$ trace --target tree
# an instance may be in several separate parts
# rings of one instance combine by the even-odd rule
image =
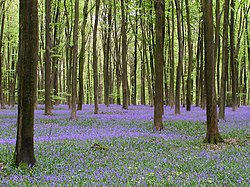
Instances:
[[[179,50],[178,57],[178,62],[177,73],[176,78],[177,76],[176,83],[176,88],[175,105],[175,114],[180,114],[180,94],[181,80],[183,65],[183,33],[181,21],[181,13],[180,2],[179,0],[175,0],[177,15],[177,21],[178,39]]]
[[[3,57],[2,51],[3,41],[4,26],[5,24],[5,1],[2,1],[0,5],[1,5],[0,8],[1,8],[3,13],[2,16],[1,22],[0,39],[0,92],[1,108],[4,109],[5,107],[4,101],[3,86],[2,76],[3,72],[2,65],[3,67],[3,61],[2,63]]]
[[[93,68],[94,74],[93,72],[94,84],[94,102],[95,106],[94,113],[97,114],[98,114],[98,102],[99,104],[98,97],[98,65],[97,48],[97,34],[98,20],[99,14],[100,0],[97,0],[96,2],[95,19],[93,33]]]
[[[163,109],[163,74],[164,54],[163,56],[164,48],[164,42],[165,22],[165,1],[163,0],[155,0],[156,23],[155,27],[156,29],[156,42],[155,63],[155,68],[156,76],[155,87],[154,108],[154,128],[159,131],[161,131],[163,127],[162,121]]]
[[[75,0],[75,16],[74,23],[73,40],[74,44],[73,51],[73,58],[72,75],[72,105],[70,119],[75,119],[77,118],[76,113],[76,106],[77,88],[77,64],[78,46],[78,31],[79,13],[79,0]]]
[[[111,85],[110,78],[110,72],[109,70],[111,65],[110,61],[111,41],[111,36],[112,12],[112,7],[111,0],[109,0],[107,6],[108,6],[107,10],[108,12],[107,14],[108,18],[107,29],[105,29],[107,34],[106,33],[106,37],[103,39],[105,40],[104,43],[105,43],[104,48],[104,68],[103,66],[104,74],[104,102],[107,107],[110,105],[110,89]]]
[[[225,0],[224,20],[223,27],[223,36],[222,60],[222,65],[221,84],[220,91],[219,110],[219,119],[225,119],[225,108],[226,94],[226,90],[228,74],[228,27],[229,5],[229,0]]]
[[[17,131],[16,148],[14,158],[16,166],[23,162],[29,166],[33,166],[36,162],[34,154],[34,139],[33,141],[34,133],[34,104],[35,100],[36,88],[38,53],[38,11],[37,7],[38,1],[36,0],[20,0],[19,5],[20,5],[19,18],[19,53],[18,64],[19,62],[18,71],[19,78],[18,85],[18,108]]]
[[[207,102],[206,106],[207,122],[207,131],[206,136],[204,142],[214,144],[218,143],[223,141],[219,133],[218,127],[217,112],[217,108],[215,85],[215,68],[214,47],[214,39],[213,22],[212,1],[213,0],[203,0],[202,11],[203,9],[204,29],[205,53],[205,67],[206,89],[206,96]]]
[[[79,89],[78,93],[79,96],[77,110],[82,110],[83,98],[83,91],[84,93],[83,84],[83,72],[85,60],[86,41],[86,29],[88,14],[88,8],[89,0],[86,0],[84,5],[83,12],[83,19],[82,23],[81,32],[82,39],[81,48],[79,56]]]
[[[231,0],[231,11],[230,28],[230,58],[231,70],[232,88],[232,110],[235,111],[237,107],[236,87],[236,82],[237,78],[236,71],[235,52],[235,47],[234,36],[235,34],[234,29],[234,25],[235,19],[234,21],[235,8],[235,4],[234,0]]]
[[[122,22],[121,30],[122,38],[122,86],[123,104],[122,108],[124,109],[128,109],[128,86],[127,69],[127,23],[126,25],[127,21],[125,10],[124,0],[121,0],[121,4]]]
[[[45,0],[45,24],[46,36],[45,59],[45,113],[43,114],[47,115],[51,115],[52,114],[51,105],[50,89],[51,87],[50,81],[51,71],[51,57],[50,53],[51,47],[51,31],[50,27],[51,19],[51,1],[49,0]]]
[[[192,97],[191,95],[192,83],[191,75],[192,71],[193,51],[192,46],[192,37],[190,21],[190,15],[189,4],[189,0],[185,0],[186,4],[187,17],[187,21],[188,37],[188,58],[189,56],[188,63],[188,72],[187,85],[187,89],[186,104],[186,109],[187,111],[191,111]]]

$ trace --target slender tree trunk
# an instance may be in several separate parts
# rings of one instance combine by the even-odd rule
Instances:
[[[230,59],[231,69],[232,87],[232,110],[235,111],[237,107],[236,86],[236,81],[237,79],[236,75],[236,70],[235,53],[235,49],[234,34],[235,36],[234,27],[234,18],[235,4],[234,0],[231,0],[231,13],[230,30]]]
[[[110,62],[110,50],[111,36],[112,12],[112,8],[111,1],[109,1],[108,6],[108,25],[106,41],[105,49],[104,67],[104,103],[108,108],[110,104],[110,82],[109,71],[111,63]]]
[[[188,63],[188,70],[187,87],[186,105],[186,110],[189,111],[191,111],[192,98],[191,93],[192,85],[192,81],[191,76],[193,67],[192,69],[192,65],[193,57],[192,40],[191,28],[190,17],[189,4],[189,0],[185,0],[186,4],[187,17],[187,21],[188,37],[188,58],[189,56]]]
[[[122,23],[121,29],[122,39],[122,81],[123,99],[123,104],[122,108],[124,109],[128,109],[128,86],[127,69],[127,28],[126,19],[127,21],[125,10],[124,0],[121,0],[121,5]]]
[[[227,80],[228,62],[228,24],[229,6],[229,0],[225,0],[224,20],[223,27],[223,40],[222,59],[222,70],[221,81],[220,94],[219,113],[219,119],[225,119],[225,110],[226,92],[227,88],[226,87]]]
[[[17,66],[15,55],[16,57],[16,51],[13,47],[12,50],[12,56],[11,71],[12,72],[11,75],[11,85],[10,98],[11,96],[10,103],[13,108],[15,104],[15,94],[16,82],[17,70],[16,66]]]
[[[206,91],[207,105],[206,109],[207,115],[207,130],[206,137],[204,141],[204,142],[214,144],[218,143],[223,141],[219,133],[218,126],[216,101],[215,80],[215,69],[214,48],[214,41],[213,22],[212,1],[210,0],[203,0],[203,6],[204,26],[204,30],[205,52],[205,67],[206,87]]]
[[[67,78],[66,82],[67,88],[66,86],[67,97],[67,101],[68,107],[70,110],[71,106],[71,87],[71,49],[70,45],[71,35],[71,30],[69,22],[69,13],[67,7],[67,2],[68,1],[64,0],[65,16],[65,29],[66,43],[65,47],[66,55],[65,53],[66,66],[66,70]]]
[[[248,8],[247,6],[244,11],[245,15],[245,30],[246,42],[247,50],[246,48],[247,52],[248,66],[248,72],[250,72],[250,45],[249,28],[248,24],[249,24],[248,20],[248,16],[247,16],[249,13],[250,7],[248,4]],[[250,98],[250,86],[248,86],[248,91],[247,89],[248,97],[248,101]],[[250,85],[250,77],[248,74],[248,85]],[[249,104],[248,102],[247,104]]]
[[[34,154],[34,139],[33,141],[34,133],[34,106],[36,90],[37,69],[38,57],[38,47],[39,43],[38,34],[38,4],[37,0],[20,0],[19,5],[20,10],[19,13],[19,26],[19,65],[18,70],[19,74],[18,89],[18,108],[17,131],[16,146],[14,158],[16,166],[23,162],[32,167],[36,162]]]
[[[3,12],[1,21],[1,25],[0,40],[0,95],[1,105],[1,109],[4,109],[5,107],[4,99],[3,88],[3,77],[2,75],[3,69],[2,70],[3,65],[3,56],[2,49],[4,29],[5,21],[5,1],[3,1],[2,6],[3,7],[0,7],[1,8]]]
[[[196,106],[200,106],[200,97],[201,87],[200,72],[201,66],[200,59],[201,53],[204,51],[201,51],[201,40],[203,40],[202,36],[201,38],[203,21],[201,20],[199,24],[199,29],[197,43],[197,48],[196,59],[197,63],[196,72]]]
[[[169,34],[169,38],[170,46],[172,47],[169,47],[171,51],[170,57],[171,55],[171,60],[170,65],[171,63],[170,74],[170,105],[172,109],[174,106],[175,101],[174,94],[175,94],[174,87],[175,65],[174,47],[174,40],[175,26],[174,9],[174,3],[175,2],[171,1],[172,13],[171,12],[172,18],[172,22],[171,37]]]
[[[83,72],[85,60],[86,40],[86,29],[88,14],[88,8],[89,0],[86,0],[84,5],[83,12],[83,19],[81,29],[81,35],[82,39],[81,48],[79,56],[79,89],[78,93],[79,97],[78,101],[77,110],[82,110],[83,101],[84,97],[83,80]]]
[[[60,42],[59,39],[60,32],[59,28],[60,16],[60,11],[61,1],[59,0],[57,2],[54,18],[54,25],[53,42],[53,46],[54,56],[52,59],[52,77],[51,82],[54,94],[53,92],[54,97],[55,96],[58,96],[58,64],[59,60],[58,55],[58,46]],[[54,104],[57,105],[59,104],[59,100],[57,99],[56,98]]]
[[[96,5],[95,20],[93,34],[93,68],[94,74],[93,72],[94,86],[94,103],[95,107],[94,110],[94,114],[98,114],[98,103],[99,105],[98,95],[99,91],[98,87],[98,65],[97,48],[97,34],[98,20],[99,14],[100,0],[96,0]]]
[[[180,95],[181,81],[183,65],[183,34],[181,22],[181,15],[180,2],[179,0],[175,0],[177,15],[177,21],[178,39],[179,50],[178,57],[178,64],[177,71],[176,88],[175,105],[175,114],[180,114]]]
[[[200,59],[201,64],[200,65],[200,88],[201,92],[200,103],[202,109],[205,109],[206,105],[206,84],[205,77],[204,73],[205,75],[204,64],[204,51],[203,53],[204,49],[204,23],[202,22],[203,23],[201,31],[202,31],[201,35],[202,39],[201,37],[200,50],[201,50]]]
[[[220,17],[221,19],[220,12],[220,0],[216,0],[216,20],[215,37],[215,44],[214,48],[215,62],[217,65],[217,86],[218,96],[220,93]]]
[[[72,97],[71,99],[72,105],[70,119],[75,120],[77,117],[76,107],[77,89],[77,65],[78,47],[78,31],[79,13],[79,0],[75,0],[75,14],[74,23],[73,40],[74,44],[73,49],[73,58],[72,75]]]
[[[136,105],[137,101],[136,102],[137,88],[137,57],[138,45],[137,47],[138,39],[138,12],[136,9],[135,18],[135,33],[134,50],[134,64],[133,71],[132,88],[132,104],[135,105]]]
[[[116,84],[117,88],[116,101],[117,99],[116,103],[120,105],[121,103],[121,96],[120,92],[121,82],[121,62],[120,49],[118,33],[117,28],[117,13],[116,6],[117,8],[116,4],[116,0],[114,0],[114,27],[115,31],[114,29],[115,50],[116,64]]]
[[[46,0],[45,3],[45,25],[46,35],[46,39],[45,44],[46,42],[45,53],[45,113],[43,114],[48,115],[52,115],[51,102],[50,94],[50,90],[51,86],[50,85],[51,67],[51,56],[50,54],[52,45],[51,40],[51,31],[50,27],[51,21],[51,2],[50,0]]]

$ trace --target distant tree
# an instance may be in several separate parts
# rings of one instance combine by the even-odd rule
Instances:
[[[165,22],[165,1],[163,0],[155,0],[156,23],[155,27],[156,29],[156,42],[155,63],[155,68],[156,76],[155,87],[154,108],[154,128],[159,131],[161,131],[163,127],[162,121],[163,109],[163,74],[164,54],[163,56],[164,50],[164,42]]]
[[[51,0],[45,0],[45,26],[46,34],[45,32],[46,37],[45,42],[46,47],[45,48],[45,113],[43,114],[47,115],[51,115],[52,114],[52,110],[50,92],[51,85],[50,81],[51,75],[51,49],[52,45],[51,40],[51,30],[50,26],[51,22]]]
[[[212,1],[213,0],[203,0],[202,11],[203,9],[204,29],[205,53],[205,66],[206,94],[207,106],[206,104],[207,120],[207,131],[206,136],[204,142],[214,144],[218,143],[223,141],[219,133],[218,127],[217,112],[217,103],[216,99],[215,82],[215,69],[214,48],[214,39],[213,22]]]
[[[1,27],[0,34],[0,100],[1,108],[4,109],[5,107],[4,99],[3,88],[3,80],[2,82],[3,78],[2,79],[3,72],[3,68],[2,70],[3,64],[3,55],[2,50],[3,42],[3,38],[5,22],[5,1],[2,1],[0,4],[0,8],[3,13],[2,14],[0,18],[2,18],[1,21],[1,25],[0,29]]]
[[[36,88],[38,53],[38,42],[39,44],[38,35],[38,6],[37,8],[38,0],[19,0],[19,21],[19,53],[18,64],[19,62],[18,73],[19,77],[18,84],[18,108],[17,131],[16,148],[14,158],[16,166],[23,162],[29,166],[33,166],[36,162],[34,154],[34,143],[33,139],[34,135],[34,104],[35,100]]]
[[[224,14],[223,33],[223,39],[222,44],[223,42],[222,55],[222,64],[221,83],[220,90],[219,109],[219,119],[225,119],[225,109],[226,93],[227,87],[228,71],[228,28],[229,22],[228,18],[229,14],[229,0],[225,0]]]
[[[83,19],[81,29],[81,36],[82,38],[81,43],[81,47],[79,57],[79,88],[78,92],[79,97],[78,101],[77,110],[82,110],[83,98],[84,94],[83,96],[84,91],[83,86],[84,86],[83,79],[84,66],[85,60],[86,40],[86,29],[88,14],[88,8],[89,0],[86,0],[84,5],[83,12]]]
[[[116,17],[117,13],[117,9],[116,0],[114,0],[114,11],[113,15],[115,15],[114,18],[114,44],[115,42],[114,48],[115,54],[116,78],[116,84],[117,90],[116,99],[117,99],[116,103],[120,105],[121,103],[121,97],[120,90],[122,80],[121,73],[121,62],[120,47],[119,43],[120,39],[118,35],[117,24],[117,19]]]
[[[181,80],[183,68],[183,47],[184,49],[183,42],[183,30],[181,21],[182,19],[181,15],[182,15],[181,11],[180,0],[175,0],[177,16],[177,22],[178,44],[179,48],[178,55],[178,63],[176,79],[176,88],[175,105],[175,114],[180,114],[180,94]]]
[[[77,118],[76,113],[76,106],[77,88],[77,68],[78,44],[78,31],[79,13],[79,0],[75,0],[75,14],[74,23],[73,40],[74,44],[73,51],[73,58],[72,75],[72,105],[70,118],[72,119],[76,119]]]
[[[122,41],[122,86],[123,100],[122,104],[123,102],[122,108],[124,109],[128,109],[129,98],[128,93],[128,86],[127,69],[127,33],[127,19],[125,7],[126,6],[124,1],[126,0],[121,0],[121,5],[122,23],[121,27]]]
[[[231,9],[230,26],[230,59],[231,71],[232,89],[232,110],[235,111],[237,107],[237,94],[236,96],[237,88],[237,83],[236,83],[238,78],[237,77],[237,73],[235,57],[235,40],[234,42],[235,34],[235,25],[234,27],[235,19],[235,0],[231,0],[230,11]]]
[[[174,47],[174,41],[175,27],[175,23],[174,18],[175,20],[174,13],[174,2],[172,1],[171,0],[170,4],[172,10],[171,11],[172,18],[171,20],[171,33],[169,33],[169,42],[170,50],[169,48],[170,54],[169,53],[170,63],[170,95],[169,102],[172,109],[174,107],[175,99],[174,81],[175,67]],[[170,26],[170,25],[168,26],[169,28]]]
[[[189,111],[191,111],[192,97],[191,93],[192,89],[192,77],[191,79],[193,66],[192,64],[193,62],[193,56],[192,39],[192,33],[191,28],[190,13],[189,0],[185,0],[187,16],[187,20],[188,38],[188,69],[187,86],[186,106],[186,110]]]
[[[104,40],[106,40],[102,43],[106,44],[104,46],[104,65],[103,69],[104,77],[104,104],[108,107],[110,104],[110,88],[112,84],[111,85],[110,76],[110,69],[111,65],[110,60],[111,42],[111,36],[112,18],[112,7],[111,0],[109,0],[107,4],[107,18],[108,16],[107,25],[107,29],[104,29],[106,32]],[[105,14],[104,16],[106,16]],[[106,21],[106,18],[105,19]]]

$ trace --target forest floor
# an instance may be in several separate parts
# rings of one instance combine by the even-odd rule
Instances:
[[[164,129],[161,133],[153,131],[153,107],[147,106],[130,106],[128,110],[122,110],[121,106],[115,105],[108,107],[100,104],[99,114],[93,114],[93,105],[83,105],[83,111],[77,111],[77,120],[73,121],[69,119],[70,111],[65,104],[54,107],[52,116],[44,116],[44,106],[39,105],[35,113],[35,154],[37,162],[36,166],[28,169],[24,167],[15,168],[12,164],[12,160],[15,143],[17,111],[16,107],[0,110],[0,186],[250,186],[250,107],[242,106],[234,113],[231,108],[226,108],[226,120],[219,121],[219,131],[226,142],[215,145],[210,145],[202,143],[206,132],[206,112],[198,107],[192,107],[192,112],[186,112],[185,108],[181,108],[181,115],[174,115],[174,109],[165,106],[164,121]]]

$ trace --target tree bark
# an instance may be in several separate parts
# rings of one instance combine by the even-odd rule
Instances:
[[[46,37],[45,46],[46,44],[45,51],[45,110],[44,114],[47,115],[52,115],[52,110],[50,92],[51,84],[50,80],[51,72],[51,49],[52,45],[51,40],[51,30],[50,26],[51,22],[51,1],[49,0],[45,0],[45,23]]]
[[[223,27],[223,40],[222,59],[222,66],[221,85],[220,90],[219,108],[219,119],[225,119],[225,110],[226,92],[227,88],[226,86],[227,80],[228,62],[228,27],[229,5],[229,0],[225,0],[224,20]]]
[[[109,74],[110,66],[110,50],[111,36],[112,12],[112,8],[111,1],[109,1],[108,6],[108,21],[107,25],[108,25],[106,41],[105,44],[106,42],[104,53],[105,51],[104,65],[104,69],[103,67],[104,73],[104,103],[108,108],[110,104],[110,78]]]
[[[70,119],[75,120],[77,117],[76,107],[77,89],[77,65],[78,47],[78,31],[79,13],[79,0],[75,0],[75,14],[74,23],[73,40],[74,44],[73,51],[73,58],[72,75],[72,105]]]
[[[93,72],[94,86],[94,103],[95,107],[94,110],[94,114],[98,114],[98,113],[99,107],[98,109],[99,100],[98,95],[99,91],[98,86],[99,88],[98,81],[98,65],[97,48],[97,34],[98,20],[99,14],[100,0],[96,0],[96,5],[95,20],[93,32],[93,68],[94,74]]]
[[[175,64],[174,47],[174,37],[175,29],[174,12],[174,3],[175,2],[171,1],[172,13],[171,12],[172,16],[172,21],[171,25],[172,23],[171,36],[170,35],[169,39],[171,42],[170,44],[171,48],[170,46],[171,54],[171,60],[170,65],[171,63],[170,74],[170,107],[173,108],[174,106],[175,100],[174,95],[175,93],[174,88],[174,84],[175,68]]]
[[[236,67],[235,56],[235,49],[234,34],[235,36],[234,28],[235,30],[234,24],[235,4],[234,0],[231,0],[231,7],[230,30],[230,59],[231,69],[232,87],[232,110],[235,111],[237,107],[236,86],[237,75],[236,71],[237,71]]]
[[[216,101],[215,80],[215,69],[214,48],[214,41],[213,22],[212,1],[213,0],[203,0],[203,5],[204,26],[204,30],[205,52],[205,66],[206,88],[206,93],[207,103],[206,107],[207,117],[207,131],[206,136],[204,142],[214,144],[218,143],[223,141],[219,133],[218,127],[217,112]]]
[[[181,86],[181,82],[183,67],[183,32],[181,22],[181,15],[180,2],[179,0],[175,0],[177,15],[177,21],[178,39],[179,50],[178,53],[178,64],[177,71],[176,88],[175,105],[175,114],[180,114],[180,95],[181,89],[180,91]]]
[[[122,39],[122,84],[123,100],[123,104],[122,108],[124,109],[128,109],[128,86],[127,69],[127,28],[126,19],[127,21],[125,10],[124,0],[121,0],[121,5],[122,23],[121,29]]]
[[[162,120],[163,110],[163,74],[164,54],[164,42],[165,22],[165,1],[163,0],[155,0],[156,23],[155,27],[156,33],[156,42],[155,63],[155,68],[156,76],[155,87],[154,108],[154,129],[160,132],[163,128]]]
[[[83,82],[83,72],[85,60],[86,40],[86,29],[88,14],[88,8],[89,0],[86,0],[84,5],[83,12],[83,20],[81,29],[81,33],[82,39],[81,48],[79,56],[79,89],[78,93],[79,97],[78,101],[77,110],[82,110],[83,100],[84,95]]]
[[[5,23],[5,1],[3,1],[2,6],[1,8],[3,12],[1,21],[1,25],[0,40],[0,91],[1,109],[4,109],[5,107],[4,99],[3,88],[2,72],[3,71],[2,66],[3,68],[3,60],[2,62],[3,58],[2,49],[4,29]]]
[[[36,162],[34,154],[34,139],[33,141],[34,133],[34,108],[35,96],[36,92],[38,55],[38,46],[39,42],[38,35],[38,4],[37,0],[20,0],[19,5],[20,5],[19,18],[20,22],[19,23],[19,51],[18,70],[19,74],[18,89],[18,108],[17,131],[16,148],[14,157],[15,163],[17,166],[21,163],[25,162],[28,166],[32,167]]]
[[[119,106],[121,103],[121,96],[120,92],[121,82],[121,60],[120,49],[118,33],[117,28],[117,19],[116,17],[117,13],[116,4],[116,0],[114,0],[114,29],[115,50],[116,72],[116,83],[117,89],[116,100],[117,100],[116,102]]]
[[[186,4],[187,17],[187,21],[188,37],[188,69],[187,87],[186,105],[186,109],[187,111],[191,111],[192,98],[191,94],[192,84],[191,74],[192,74],[193,53],[192,44],[192,37],[191,28],[190,17],[189,4],[189,0],[185,0]]]

